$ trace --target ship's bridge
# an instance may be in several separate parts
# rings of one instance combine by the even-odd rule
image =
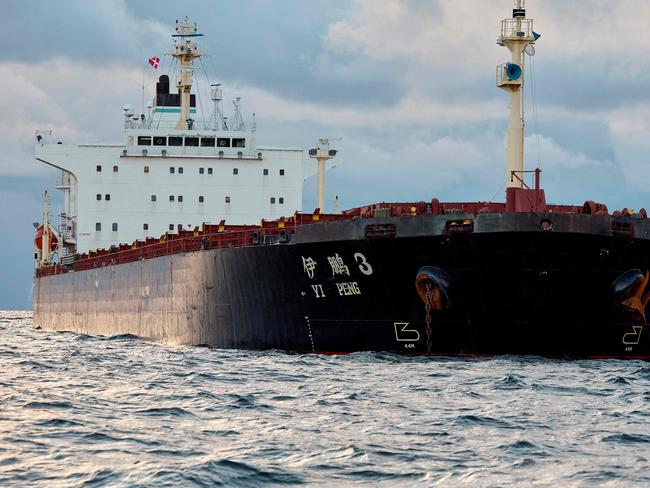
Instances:
[[[127,143],[122,156],[129,157],[146,155],[152,157],[188,156],[233,159],[248,159],[252,158],[263,159],[263,153],[258,151],[255,145],[255,131],[229,131],[225,132],[209,131],[196,131],[161,129],[129,129],[125,131],[127,136]]]

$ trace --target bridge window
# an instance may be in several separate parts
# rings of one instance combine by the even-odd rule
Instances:
[[[167,144],[167,138],[165,137],[157,136],[153,138],[153,145],[156,146],[166,146]]]
[[[202,168],[199,168],[199,174],[204,174],[204,168],[200,167]]]
[[[203,137],[205,138],[201,138],[201,146],[204,147],[215,147],[215,138],[213,137]]]
[[[148,223],[144,223],[143,226],[143,230],[147,231],[148,229],[149,231],[149,225]]]
[[[102,166],[101,165],[97,165],[96,167],[96,171],[99,172],[103,171],[102,170]]]
[[[170,174],[174,174],[175,173],[175,169],[174,167],[170,167],[169,170]]]
[[[199,196],[198,199],[199,203],[204,203],[204,196]]]
[[[112,223],[112,230],[113,232],[117,232],[118,230],[118,223]]]
[[[230,196],[226,196],[225,199],[225,203],[229,203],[227,204],[231,203],[231,198]]]
[[[279,172],[280,176],[284,176],[285,175],[285,171],[284,169],[280,169]]]
[[[182,224],[178,224],[177,226],[177,230],[180,231],[184,230],[183,229],[183,225]]]
[[[186,137],[185,140],[185,146],[189,146],[194,147],[199,146],[199,138],[197,137]]]
[[[157,200],[157,196],[155,195],[151,195],[151,200],[152,202],[156,202]]]
[[[234,168],[233,171],[233,175],[238,175],[238,168]]]
[[[110,201],[111,199],[111,198],[110,194],[105,194],[105,199],[106,201]]]
[[[270,199],[270,203],[273,204],[277,203],[276,202],[276,198],[275,197],[271,197]]]
[[[266,176],[270,175],[269,174],[269,170],[268,169],[264,169],[263,171],[263,175]]]
[[[103,200],[102,199],[102,195],[101,194],[97,194],[96,196],[96,200],[99,201]]]
[[[178,202],[181,203],[183,202],[183,196],[181,195],[180,194],[177,198]]]
[[[95,229],[97,232],[101,231],[101,222],[100,224],[99,222],[95,224]]]
[[[208,168],[208,174],[211,175],[213,174],[213,168]]]
[[[170,195],[169,197],[169,201],[172,202],[176,201],[175,200],[175,196],[174,195]]]
[[[217,146],[220,147],[231,147],[230,140],[229,138],[218,138],[217,141]]]
[[[240,148],[244,148],[245,146],[245,139],[243,138],[233,138],[232,141],[232,147]]]
[[[152,140],[151,136],[138,136],[138,145],[143,146],[151,146],[152,142]]]
[[[183,167],[179,167],[178,169],[178,173],[181,174],[183,174],[184,170],[183,171]]]
[[[149,173],[149,166],[144,166],[144,173]]]
[[[174,230],[174,226],[173,224],[169,224],[169,231],[173,231]]]
[[[279,199],[279,204],[284,204],[284,199],[285,198],[281,197]]]
[[[119,167],[116,165],[114,165],[113,168],[113,172],[116,173],[119,171]]]
[[[183,138],[181,137],[174,136],[170,136],[168,140],[168,145],[171,146],[182,146],[183,144]]]

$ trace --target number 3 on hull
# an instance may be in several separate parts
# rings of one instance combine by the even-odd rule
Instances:
[[[373,269],[371,265],[367,261],[365,256],[361,253],[355,253],[354,256],[355,261],[358,263],[359,269],[364,275],[369,276],[373,274]]]

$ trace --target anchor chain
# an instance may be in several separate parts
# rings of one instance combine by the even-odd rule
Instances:
[[[431,315],[432,301],[432,288],[431,283],[426,283],[426,291],[425,310],[426,314],[425,318],[426,326],[426,337],[427,355],[431,355],[432,339],[432,329],[431,325],[432,321]]]

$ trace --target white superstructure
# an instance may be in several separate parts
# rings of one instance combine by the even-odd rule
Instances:
[[[195,43],[196,26],[186,21],[177,22],[173,56],[179,62],[180,72],[175,83],[178,93],[170,93],[170,78],[162,74],[157,84],[156,95],[146,114],[134,114],[129,106],[124,107],[124,142],[120,144],[70,144],[59,142],[50,134],[37,132],[36,159],[63,171],[58,187],[64,194],[60,231],[64,254],[80,253],[143,239],[224,220],[230,224],[257,224],[262,220],[288,216],[301,209],[303,180],[312,174],[309,158],[304,158],[302,149],[281,149],[257,146],[255,140],[255,124],[245,125],[239,109],[239,97],[234,102],[234,115],[230,121],[223,117],[220,86],[212,85],[214,111],[208,123],[196,122],[195,94],[191,96],[193,61],[202,55]]]

